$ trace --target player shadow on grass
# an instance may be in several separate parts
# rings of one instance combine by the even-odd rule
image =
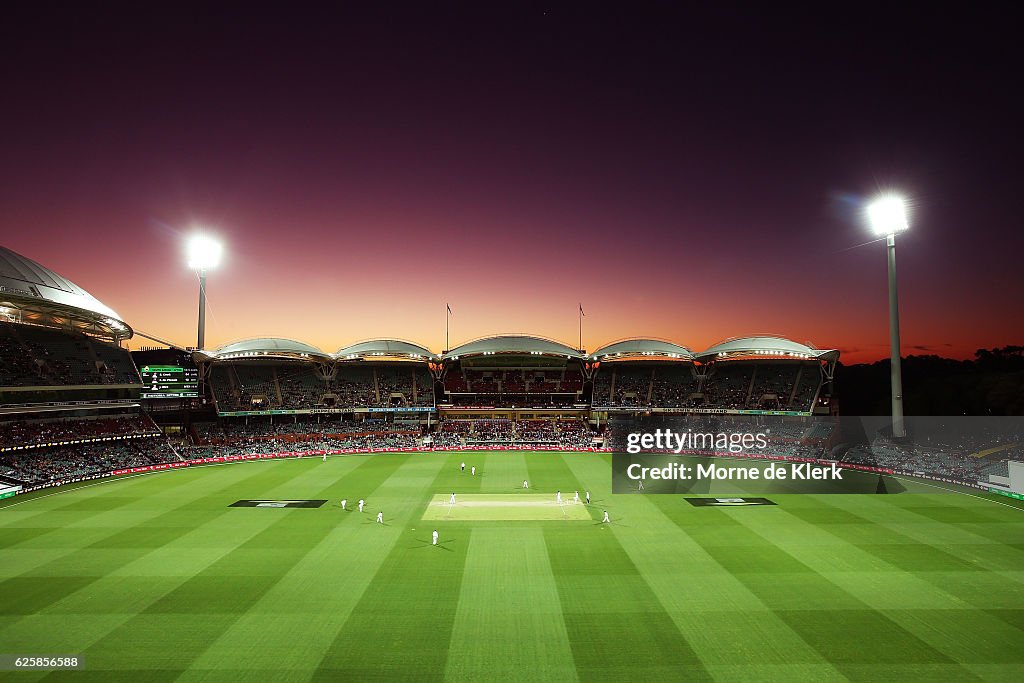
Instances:
[[[449,544],[456,543],[452,539],[441,541],[435,546],[430,540],[414,539],[419,545],[410,547],[407,549],[418,549],[435,547],[450,552],[454,552],[454,550],[448,547]]]

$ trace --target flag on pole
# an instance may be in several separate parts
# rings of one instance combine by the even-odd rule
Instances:
[[[452,309],[451,309],[449,304],[446,304],[447,311],[448,315],[452,315]]]
[[[580,302],[579,307],[579,312],[581,316],[585,317],[585,314],[583,308],[582,310],[582,305]]]

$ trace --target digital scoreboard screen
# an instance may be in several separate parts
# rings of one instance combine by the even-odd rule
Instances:
[[[171,365],[144,365],[139,368],[143,386],[140,398],[197,398],[199,394],[198,369]]]

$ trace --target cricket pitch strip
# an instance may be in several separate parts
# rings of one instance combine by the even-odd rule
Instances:
[[[433,497],[423,515],[423,520],[480,521],[559,521],[563,520],[594,521],[583,502],[573,502],[572,492],[567,497],[563,491],[561,505],[553,493],[493,494],[457,494],[454,506],[450,502],[451,494],[438,494]]]

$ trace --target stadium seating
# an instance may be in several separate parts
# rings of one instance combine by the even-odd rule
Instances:
[[[219,409],[223,411],[273,409],[296,410],[320,407],[353,408],[434,406],[433,381],[426,367],[411,364],[389,365],[339,364],[333,376],[310,363],[249,363],[215,364],[210,375],[210,384]]]
[[[159,435],[160,431],[149,417],[143,415],[93,419],[13,421],[14,422],[0,422],[0,450],[34,448],[42,445],[62,442],[98,439],[119,439],[144,435]]]
[[[0,386],[24,387],[29,386],[80,386],[130,384],[141,384],[141,380],[128,352],[124,349],[77,332],[64,331],[30,325],[0,323]]]
[[[583,420],[550,420],[538,419],[514,421],[507,419],[475,420],[454,419],[442,421],[432,438],[435,446],[453,447],[489,444],[494,445],[538,445],[572,447],[584,447],[592,445],[592,432]]]
[[[987,481],[989,474],[1005,476],[1007,460],[1014,456],[1013,450],[1001,451],[997,458],[987,459],[976,457],[961,445],[948,444],[938,445],[907,443],[895,443],[879,436],[870,444],[849,449],[843,458],[844,462],[887,468],[902,472],[956,480],[972,483]]]
[[[651,393],[654,368],[648,364],[617,364],[611,367],[602,368],[595,383],[594,405],[621,406],[633,406],[640,407],[649,405]]]
[[[180,459],[167,440],[160,436],[141,439],[45,447],[22,451],[11,451],[0,453],[0,477],[27,486],[72,480],[114,470],[176,461]]]
[[[583,376],[578,368],[569,367],[550,369],[522,368],[508,369],[476,369],[457,366],[448,369],[444,382],[445,402],[457,406],[490,407],[529,407],[573,405],[579,401],[579,394],[583,388]]]

